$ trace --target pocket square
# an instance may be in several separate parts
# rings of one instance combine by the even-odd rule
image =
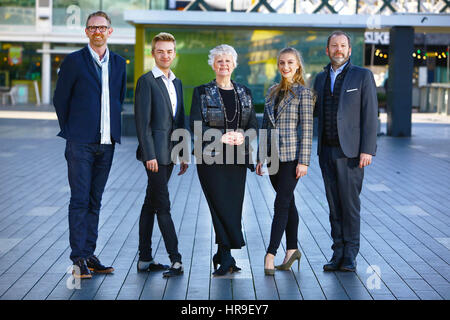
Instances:
[[[345,91],[347,92],[357,91],[359,89],[355,88],[353,89],[349,89]]]

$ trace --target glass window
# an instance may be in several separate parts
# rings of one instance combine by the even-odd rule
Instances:
[[[81,28],[84,29],[85,23],[87,18],[90,13],[100,10],[100,0],[79,0],[75,1],[71,0],[53,0],[53,11],[52,22],[54,26],[61,26],[66,27],[70,29],[77,29]]]
[[[108,46],[110,50],[117,54],[121,56],[126,60],[127,66],[126,71],[127,69],[127,89],[124,104],[132,104],[134,97],[134,45],[125,45],[109,44]]]
[[[147,28],[145,36],[145,73],[153,67],[154,63],[151,53],[151,40],[158,33],[163,31],[172,33],[177,41],[177,56],[173,65],[173,71],[183,82],[186,109],[190,110],[193,88],[214,79],[214,73],[212,69],[207,63],[209,50],[220,44],[228,44],[234,47],[238,54],[238,65],[233,74],[234,80],[247,86],[251,89],[257,110],[261,111],[267,89],[275,82],[280,82],[280,76],[277,70],[276,60],[278,51],[285,47],[290,46],[299,50],[303,58],[306,76],[307,85],[311,86],[315,76],[328,64],[329,60],[325,53],[327,38],[333,30],[270,30],[230,29],[210,29],[176,28],[157,29]],[[363,66],[364,35],[362,31],[348,32],[352,38],[352,64]]]
[[[132,29],[131,25],[124,21],[123,16],[123,12],[126,10],[144,10],[149,8],[149,0],[76,0],[53,0],[53,26],[65,26],[72,29],[84,28],[88,15],[96,11],[101,10],[107,13],[111,18],[113,27],[128,28]]]
[[[9,87],[13,85],[16,80],[41,80],[41,65],[42,55],[36,52],[43,46],[41,44],[37,43],[0,42],[0,71],[6,72],[8,81],[4,84]]]
[[[15,0],[0,0],[0,25],[35,25],[35,0],[23,0],[19,1]]]
[[[33,82],[35,79],[40,86],[42,55],[36,52],[41,48],[41,44],[35,43],[1,42],[0,43],[0,87],[11,87],[19,84],[21,87],[17,101],[19,103],[35,103],[36,99]]]
[[[128,23],[124,21],[123,14],[124,10],[145,10],[149,8],[149,0],[103,0],[101,10],[105,11],[110,17],[112,21],[113,27],[128,28],[133,29],[133,27]]]

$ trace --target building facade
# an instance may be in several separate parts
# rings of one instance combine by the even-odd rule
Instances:
[[[435,13],[443,15],[450,13],[449,1],[442,0],[416,0],[412,1],[380,0],[190,0],[0,0],[0,87],[6,88],[19,85],[18,103],[34,103],[38,100],[33,86],[37,83],[40,101],[49,105],[56,81],[58,69],[65,56],[87,44],[84,27],[87,16],[94,11],[103,10],[111,16],[114,32],[109,41],[109,47],[127,60],[128,85],[126,103],[132,103],[134,86],[137,76],[152,68],[150,40],[157,32],[168,31],[176,35],[178,56],[173,69],[186,85],[185,95],[186,103],[189,109],[192,88],[213,78],[213,72],[206,62],[208,51],[217,44],[226,43],[234,46],[239,54],[238,66],[234,76],[236,80],[249,86],[254,93],[255,102],[261,105],[267,86],[278,80],[275,58],[278,50],[286,46],[293,46],[301,51],[305,65],[307,81],[311,81],[315,75],[328,61],[324,53],[326,38],[331,30],[344,26],[353,38],[352,62],[358,65],[372,66],[377,76],[377,82],[381,87],[387,68],[386,44],[367,44],[367,32],[387,32],[380,23],[379,16],[391,16],[401,13]],[[144,11],[153,10],[169,10],[229,12],[239,19],[246,20],[245,16],[238,14],[269,16],[264,13],[279,13],[281,17],[297,15],[297,20],[312,17],[307,24],[275,26],[266,18],[259,26],[236,24],[228,26],[181,24],[139,25],[138,30],[124,17],[124,12],[132,10]],[[428,73],[428,82],[447,80],[448,49],[427,46],[417,49],[426,52],[425,58],[437,53],[435,74]],[[420,62],[416,51],[417,65],[424,66],[423,53]],[[358,26],[348,27],[348,22],[359,20]],[[323,24],[330,20],[337,22],[333,25],[328,23],[324,28]],[[136,34],[143,42],[137,41]],[[428,55],[427,48],[433,49]]]

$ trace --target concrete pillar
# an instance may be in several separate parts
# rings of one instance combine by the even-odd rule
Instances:
[[[50,43],[44,41],[43,46],[41,72],[41,88],[42,100],[42,104],[51,104],[51,60],[50,47]]]
[[[411,136],[412,91],[413,58],[412,53],[414,49],[414,31],[413,27],[392,27],[390,31],[389,66],[389,73],[387,99],[387,135],[397,137],[406,137]]]

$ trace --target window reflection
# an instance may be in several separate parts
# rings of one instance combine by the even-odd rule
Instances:
[[[2,0],[0,4],[0,25],[35,25],[35,0],[25,0],[21,1],[13,0]]]
[[[158,33],[164,31],[172,33],[177,38],[177,56],[173,65],[174,74],[183,81],[186,107],[190,109],[193,88],[201,84],[211,81],[214,77],[214,73],[207,63],[207,59],[210,49],[221,43],[232,45],[238,53],[238,66],[235,70],[233,76],[234,80],[248,86],[252,91],[254,102],[258,109],[262,109],[265,94],[268,88],[275,82],[281,81],[277,70],[276,59],[279,50],[287,46],[292,46],[300,51],[304,61],[307,85],[311,86],[315,76],[322,68],[330,62],[325,54],[325,48],[328,36],[332,30],[300,30],[295,31],[283,30],[218,29],[171,28],[161,29],[148,28],[146,34],[144,72],[150,71],[154,64],[151,54],[151,39]],[[352,63],[363,66],[363,32],[350,32],[352,39]]]

